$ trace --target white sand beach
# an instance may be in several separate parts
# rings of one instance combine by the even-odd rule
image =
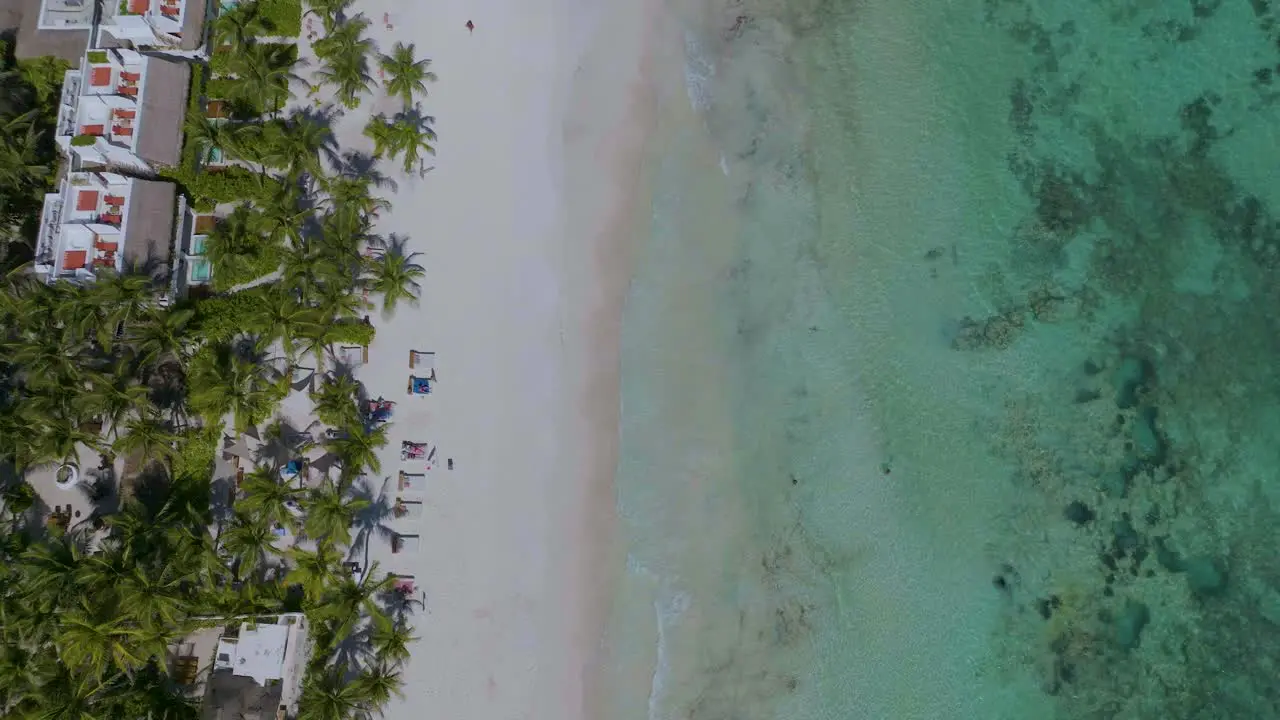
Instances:
[[[618,324],[628,271],[622,228],[629,225],[646,129],[644,83],[640,82],[649,19],[641,2],[607,11],[571,7],[568,0],[442,0],[434,3],[358,0],[353,9],[375,22],[370,33],[384,52],[396,41],[413,42],[439,76],[421,109],[436,118],[437,152],[426,175],[407,177],[389,162],[384,169],[399,187],[383,191],[395,207],[379,219],[378,233],[407,235],[427,272],[419,308],[402,306],[390,320],[370,311],[379,333],[358,376],[369,392],[398,402],[382,467],[392,499],[400,469],[422,472],[423,462],[400,462],[401,440],[437,445],[437,465],[427,473],[422,492],[405,494],[426,504],[420,516],[395,519],[392,530],[421,537],[417,551],[393,554],[386,539],[375,541],[370,553],[384,571],[413,575],[427,602],[415,621],[417,641],[405,673],[406,693],[385,712],[388,720],[556,718],[591,718],[587,677],[605,614],[615,562],[612,539],[618,402]],[[342,148],[372,147],[359,133],[371,112],[395,112],[397,103],[380,97],[345,115],[337,129]],[[437,382],[430,396],[407,397],[410,350],[435,351]],[[589,53],[589,71],[577,73]]]

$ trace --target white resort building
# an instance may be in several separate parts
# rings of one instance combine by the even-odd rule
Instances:
[[[117,5],[115,0],[106,0],[105,5],[113,6],[113,12],[105,12],[100,28],[118,43],[127,43],[137,48],[173,48],[183,50],[193,50],[203,44],[203,32],[206,9],[205,0],[121,0]],[[45,0],[51,2],[59,0]]]
[[[80,171],[68,173],[58,192],[45,195],[33,269],[36,275],[48,281],[63,279],[79,282],[92,280],[100,270],[112,270],[118,273],[133,269],[166,268],[172,242],[176,205],[176,188],[172,183],[142,180],[113,173]]]
[[[295,716],[311,644],[306,619],[300,612],[246,619],[229,619],[212,627],[195,631],[169,648],[170,675],[188,697],[202,703],[202,716],[208,720],[232,718],[252,718],[274,720]]]
[[[144,55],[133,50],[113,48],[88,50],[80,69],[66,72],[61,95],[55,141],[71,160],[73,169],[84,167],[108,168],[114,166],[129,170],[148,171],[157,166],[175,166],[180,162],[183,125],[191,71],[187,64]]]

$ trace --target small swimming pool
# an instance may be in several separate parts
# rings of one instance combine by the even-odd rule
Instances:
[[[221,164],[223,161],[223,152],[221,148],[216,146],[210,148],[206,160],[206,164]]]
[[[205,236],[197,235],[192,237],[189,252],[190,255],[199,256],[204,254],[206,242],[207,238]]]
[[[191,261],[189,273],[189,278],[190,282],[197,283],[207,282],[211,277],[212,272],[211,263],[206,259],[202,258],[198,258]]]
[[[221,0],[220,5],[221,10],[225,12],[234,10],[239,4],[239,0]]]

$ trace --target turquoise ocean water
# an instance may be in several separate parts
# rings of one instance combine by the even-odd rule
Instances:
[[[622,453],[617,496],[627,554],[606,642],[610,720],[790,720],[1215,719],[1280,717],[1280,479],[1280,6],[1264,0],[800,0],[783,4],[743,0],[724,7],[687,7],[687,108],[666,118],[651,161],[654,199],[624,320]]]

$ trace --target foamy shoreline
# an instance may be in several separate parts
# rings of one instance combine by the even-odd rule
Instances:
[[[617,461],[619,323],[629,272],[624,229],[631,226],[646,128],[642,75],[649,27],[645,7],[573,8],[564,0],[539,2],[443,0],[428,7],[383,0],[359,0],[352,10],[374,21],[370,34],[384,52],[397,40],[413,43],[439,76],[422,105],[440,135],[431,173],[407,178],[389,163],[384,169],[399,188],[383,190],[395,206],[380,218],[376,231],[406,235],[427,271],[420,308],[402,307],[390,320],[373,315],[379,332],[359,376],[371,395],[399,400],[383,461],[384,491],[394,501],[399,458],[401,440],[430,441],[457,469],[433,468],[427,476],[423,517],[388,521],[389,530],[421,536],[417,553],[393,555],[385,538],[375,539],[369,553],[382,570],[413,575],[426,594],[426,609],[413,620],[419,639],[404,673],[406,695],[385,710],[389,720],[429,717],[554,720],[599,717],[590,678],[616,575],[614,477]],[[405,398],[409,350],[436,351],[439,380],[428,398]],[[335,130],[343,149],[370,145],[360,134],[368,115],[397,109],[380,94],[340,120]]]

